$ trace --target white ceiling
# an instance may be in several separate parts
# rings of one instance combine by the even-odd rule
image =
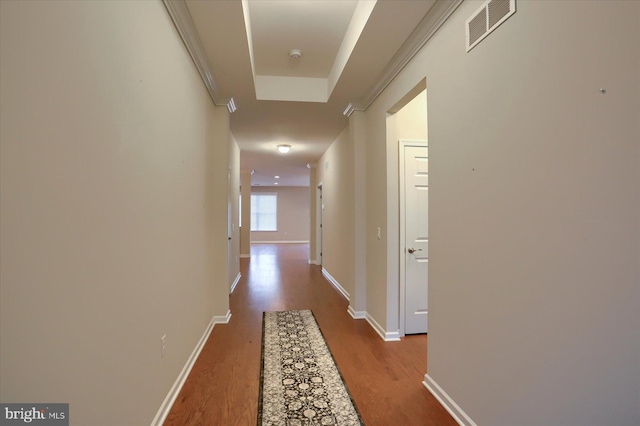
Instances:
[[[251,31],[253,42],[254,61],[257,75],[276,76],[327,78],[330,72],[358,2],[349,0],[339,1],[293,1],[289,0],[275,1],[262,1],[248,1],[251,20]],[[288,53],[293,48],[302,50],[303,58],[297,60],[289,58]],[[327,23],[331,24],[329,29]]]
[[[279,175],[279,186],[305,186],[309,184],[308,163],[314,164],[349,122],[343,112],[349,104],[360,104],[369,96],[385,73],[398,51],[434,5],[435,0],[382,0],[376,1],[329,0],[245,0],[250,22],[247,29],[242,0],[186,0],[186,4],[210,66],[218,93],[225,98],[233,98],[237,107],[230,120],[231,130],[241,149],[241,170],[255,170],[251,185],[272,186],[276,181],[272,176]],[[257,100],[255,76],[278,77],[283,85],[271,84],[267,89],[286,97],[289,89],[304,78],[330,80],[333,67],[345,51],[349,51],[327,102]],[[371,10],[368,17],[354,33],[354,13],[358,8]],[[276,146],[279,142],[292,145],[291,151],[285,155],[278,153]],[[289,57],[290,49],[301,49],[303,56],[296,60]]]

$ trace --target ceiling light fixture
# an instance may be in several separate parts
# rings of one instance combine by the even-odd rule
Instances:
[[[298,59],[302,56],[302,52],[298,49],[293,49],[289,51],[289,56],[294,59]]]
[[[277,175],[273,177],[276,179],[279,179],[281,177]]]
[[[288,153],[291,148],[291,145],[281,144],[277,146],[279,152],[285,154],[283,153]]]

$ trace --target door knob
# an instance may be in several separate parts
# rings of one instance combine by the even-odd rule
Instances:
[[[415,252],[416,251],[421,251],[423,250],[419,248],[417,249],[416,249],[412,247],[408,248],[407,251],[411,254]]]

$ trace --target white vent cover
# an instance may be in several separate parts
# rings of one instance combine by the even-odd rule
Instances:
[[[507,19],[516,12],[516,7],[515,0],[488,0],[467,20],[465,24],[466,31],[467,53]]]

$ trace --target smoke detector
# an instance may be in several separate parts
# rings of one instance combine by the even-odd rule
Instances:
[[[289,56],[294,59],[298,59],[302,56],[302,52],[298,49],[293,49],[289,52]]]

